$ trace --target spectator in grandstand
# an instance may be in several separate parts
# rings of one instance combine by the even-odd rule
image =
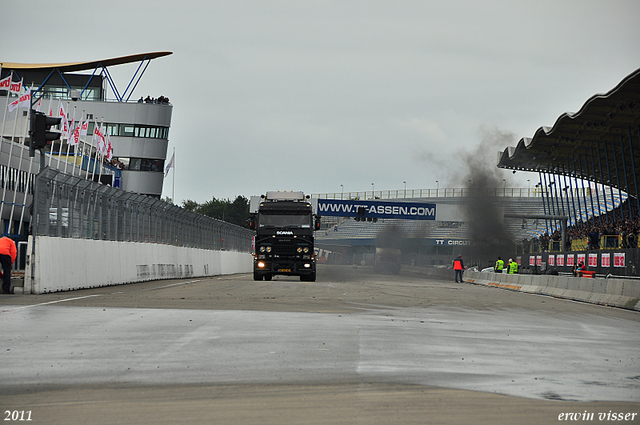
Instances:
[[[590,231],[589,234],[589,245],[588,249],[591,250],[599,250],[600,233],[597,227],[593,226]]]
[[[614,210],[598,217],[592,217],[586,222],[580,223],[567,229],[567,236],[565,249],[569,251],[572,247],[572,241],[584,239],[589,250],[596,250],[601,248],[600,243],[601,236],[612,236],[617,237],[618,245],[623,248],[638,248],[638,242],[640,231],[640,219],[635,201],[631,203],[631,215],[629,212],[629,204],[625,202]],[[550,236],[546,233],[530,240],[524,238],[523,243],[524,253],[531,252],[529,247],[539,243],[541,250],[547,250],[549,245],[549,240],[559,241],[561,237],[561,230],[556,230]]]
[[[637,234],[633,233],[631,233],[627,236],[629,246],[633,248],[639,247]]]
[[[11,294],[11,272],[12,266],[15,261],[17,254],[16,246],[14,241],[8,237],[5,236],[0,239],[0,262],[2,266],[2,270],[3,274],[2,279],[2,289],[4,294]]]

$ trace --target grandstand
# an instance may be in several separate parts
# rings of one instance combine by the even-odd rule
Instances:
[[[441,222],[421,220],[384,219],[365,221],[357,221],[351,218],[325,217],[322,222],[322,230],[316,233],[316,244],[329,250],[338,248],[357,247],[353,252],[357,255],[375,247],[378,234],[389,227],[393,227],[406,240],[405,244],[411,246],[416,252],[416,247],[433,247],[421,250],[420,263],[433,264],[446,264],[446,259],[453,255],[453,247],[471,244],[468,222]],[[601,192],[577,190],[561,203],[559,199],[552,199],[550,192],[516,188],[491,191],[500,195],[491,199],[506,215],[530,216],[535,217],[554,214],[569,216],[569,225],[575,225],[618,207],[628,197],[624,195],[611,197]],[[403,198],[405,191],[387,191],[375,193],[331,194],[315,194],[311,197],[354,199],[363,197],[393,199],[437,205],[448,204],[461,205],[469,200],[468,189],[438,189],[442,197],[411,197]],[[560,223],[556,221],[532,218],[505,218],[503,222],[505,231],[509,236],[514,248],[525,239],[539,238],[545,234],[551,234],[560,228]],[[435,190],[408,190],[408,196],[421,193],[435,195]]]
[[[493,217],[489,216],[480,223],[472,223],[474,217],[465,217],[466,222],[360,221],[347,220],[327,221],[325,231],[318,233],[317,246],[338,249],[344,258],[361,252],[375,245],[377,234],[387,226],[395,226],[404,239],[403,255],[422,264],[450,264],[454,247],[477,256],[482,264],[487,256],[512,255],[527,270],[531,265],[535,271],[552,265],[553,272],[571,272],[571,267],[581,261],[593,272],[609,275],[640,276],[640,250],[637,245],[640,234],[640,195],[638,180],[640,173],[640,68],[625,78],[610,92],[592,96],[577,113],[563,113],[552,127],[540,127],[532,138],[522,138],[515,147],[506,147],[499,155],[497,166],[501,168],[538,174],[539,182],[534,189],[485,189],[480,199],[496,204],[506,217],[515,215],[520,219],[506,218],[497,226],[489,229],[489,234],[501,232],[496,249],[487,249],[493,244],[487,239],[470,240],[472,231]],[[348,194],[333,194],[335,199],[404,199],[408,201],[438,204],[455,203],[462,205],[472,199],[470,189],[404,190]],[[560,218],[566,219],[568,228],[564,246],[559,240]],[[320,193],[319,198],[331,196]]]

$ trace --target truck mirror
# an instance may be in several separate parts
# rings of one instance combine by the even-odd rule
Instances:
[[[251,230],[255,230],[256,229],[255,220],[253,219],[249,219],[249,227]]]
[[[314,225],[314,230],[316,231],[320,230],[320,217],[316,217]]]

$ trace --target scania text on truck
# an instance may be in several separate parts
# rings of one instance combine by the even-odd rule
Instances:
[[[256,231],[255,244],[254,264],[253,268],[254,280],[271,280],[274,275],[281,275],[300,276],[300,281],[316,281],[316,260],[314,250],[314,231],[320,228],[320,218],[314,214],[311,204],[302,192],[269,192],[261,197],[251,197],[250,212],[251,210],[250,227]]]

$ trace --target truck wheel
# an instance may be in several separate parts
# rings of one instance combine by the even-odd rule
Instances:
[[[314,282],[316,281],[316,273],[312,273],[314,274],[305,275],[301,275],[300,278],[301,281]]]
[[[264,275],[265,282],[266,281],[271,281],[272,279],[272,275],[268,274],[269,275]]]
[[[263,275],[257,274],[259,273],[254,272],[253,277],[254,280],[257,281],[261,281],[263,279]]]

